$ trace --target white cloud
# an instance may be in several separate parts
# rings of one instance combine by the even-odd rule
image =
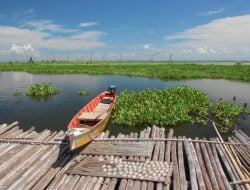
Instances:
[[[27,61],[30,55],[31,56],[36,60],[40,58],[42,54],[37,50],[33,48],[31,44],[26,44],[22,45],[18,44],[11,44],[11,45],[8,49],[4,50],[0,50],[0,55],[1,61]]]
[[[205,46],[204,47],[200,47],[194,50],[198,53],[201,54],[209,54],[209,53],[213,54],[217,53],[217,51],[211,48],[209,48]]]
[[[142,46],[144,47],[142,48],[147,50],[152,48],[151,44],[145,44]]]
[[[29,44],[23,45],[12,44],[8,51],[11,53],[14,52],[12,53],[21,54],[28,52],[35,52],[34,48]]]
[[[37,49],[42,48],[52,49],[65,50],[77,50],[100,47],[104,45],[101,41],[100,43],[99,38],[105,34],[104,32],[96,31],[81,31],[67,34],[69,35],[63,36],[57,35],[48,31],[43,31],[44,27],[42,29],[40,25],[36,28],[32,29],[13,27],[15,26],[0,26],[0,48],[5,48],[14,44],[30,44]],[[61,28],[53,27],[49,28],[54,31],[58,30],[62,31]]]
[[[202,54],[207,53],[207,48],[205,47],[206,48],[201,47],[199,49],[198,47],[195,51],[198,53]]]
[[[83,22],[79,24],[79,27],[87,27],[94,26],[98,24],[98,22]]]
[[[79,31],[75,29],[70,29],[66,28],[61,25],[54,23],[54,21],[50,20],[38,20],[36,21],[30,21],[26,22],[21,26],[24,27],[29,28],[38,31],[47,31],[54,32],[71,33]]]
[[[198,15],[205,16],[209,16],[219,14],[225,11],[226,9],[227,8],[222,8],[220,9],[212,10],[204,12],[198,13]]]
[[[250,55],[246,53],[250,50],[250,36],[249,38],[250,30],[250,14],[240,16],[228,17],[214,20],[206,24],[195,27],[176,34],[170,35],[165,36],[165,41],[173,43],[172,48],[181,50],[182,49],[189,49],[194,53],[211,55],[211,56],[215,54],[233,57],[237,55],[240,51],[241,55],[249,58]],[[173,42],[178,39],[178,43]],[[242,52],[245,53],[245,55],[242,55]]]

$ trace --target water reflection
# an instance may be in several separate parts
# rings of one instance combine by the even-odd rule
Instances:
[[[246,102],[250,106],[250,83],[228,81],[226,80],[210,80],[206,79],[202,80],[172,81],[164,81],[157,79],[149,79],[138,77],[96,75],[84,75],[80,74],[66,75],[35,75],[22,72],[0,72],[0,123],[8,122],[9,123],[18,120],[23,129],[34,125],[39,132],[45,128],[53,130],[65,130],[68,123],[74,114],[85,104],[98,94],[106,89],[111,84],[116,85],[119,91],[126,89],[137,91],[156,88],[157,89],[161,89],[174,87],[178,85],[186,85],[198,88],[207,94],[212,101],[222,98],[227,101],[233,102],[233,96],[236,96],[236,102],[242,104]],[[33,84],[42,82],[51,82],[60,89],[60,94],[57,95],[43,101],[39,101],[28,97],[25,94],[27,87]],[[194,128],[188,127],[175,129],[176,134],[191,136],[214,136],[213,129],[209,127],[205,128]],[[250,119],[248,115],[247,120],[240,120],[239,123],[243,130],[250,134],[250,128],[249,123]],[[108,128],[115,134],[121,131],[129,131],[134,130],[140,131],[140,128],[134,129],[123,127],[111,127],[112,125]],[[77,92],[82,90],[90,92],[90,96],[81,96],[77,95]],[[18,97],[14,97],[12,94],[15,89],[23,93]]]

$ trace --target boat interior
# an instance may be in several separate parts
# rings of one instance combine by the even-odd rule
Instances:
[[[94,126],[99,122],[104,119],[105,119],[112,104],[113,98],[112,96],[106,96],[100,101],[99,101],[93,109],[84,111],[78,116],[79,124],[79,129],[85,128],[86,129],[90,128]]]

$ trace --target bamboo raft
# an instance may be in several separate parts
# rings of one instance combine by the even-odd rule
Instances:
[[[63,141],[65,134],[63,131],[53,132],[46,129],[38,134],[33,126],[25,132],[19,128],[17,121],[9,125],[5,124],[0,125],[0,189],[49,189],[53,190],[62,189],[79,189],[110,190],[115,189],[124,190],[128,190],[132,189],[136,190],[199,189],[206,189],[210,190],[217,189],[240,189],[245,190],[250,189],[250,138],[242,131],[235,131],[233,135],[229,137],[227,142],[221,142],[219,138],[204,139],[190,139],[182,136],[175,137],[171,128],[165,136],[165,129],[153,126],[152,128],[148,127],[139,133],[120,134],[116,137],[113,136],[109,137],[109,130],[102,134],[92,143],[103,142],[114,142],[129,143],[146,141],[153,142],[154,147],[152,152],[149,156],[125,155],[113,156],[105,154],[105,159],[113,157],[124,160],[143,163],[151,161],[174,163],[173,168],[173,174],[169,183],[166,184],[160,181],[149,181],[129,178],[124,180],[124,178],[77,175],[68,174],[67,171],[71,166],[81,162],[81,160],[91,157],[96,158],[102,158],[104,155],[94,155],[84,154],[84,148],[82,152],[69,153],[67,150],[67,144]]]

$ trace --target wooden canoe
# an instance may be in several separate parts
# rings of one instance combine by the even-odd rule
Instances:
[[[69,150],[73,150],[82,146],[94,139],[96,137],[105,129],[111,114],[116,98],[115,92],[111,93],[107,91],[104,92],[100,94],[92,100],[77,113],[73,118],[68,125],[68,129],[66,133],[67,135],[67,140],[69,144]]]

